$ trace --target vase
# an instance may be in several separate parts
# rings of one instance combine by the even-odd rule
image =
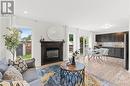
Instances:
[[[73,55],[72,60],[72,61],[71,65],[75,65],[75,57]]]

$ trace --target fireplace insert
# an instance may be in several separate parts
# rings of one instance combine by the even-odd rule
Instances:
[[[65,42],[61,41],[41,41],[41,65],[43,65],[56,62],[61,61],[63,61],[63,43]]]
[[[58,58],[59,56],[59,49],[57,48],[47,48],[46,53],[47,51],[47,59],[54,58]]]

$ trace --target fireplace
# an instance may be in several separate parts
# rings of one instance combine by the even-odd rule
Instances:
[[[56,62],[61,61],[63,61],[63,45],[64,41],[45,41],[44,40],[40,41],[41,43],[41,65],[43,65]]]
[[[46,52],[47,50],[47,59],[54,58],[59,58],[59,49],[57,48],[47,48]]]

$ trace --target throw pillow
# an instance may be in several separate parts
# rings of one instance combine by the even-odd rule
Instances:
[[[2,81],[1,83],[0,81],[0,86],[10,86],[10,83],[6,81]]]
[[[25,61],[20,57],[19,57],[14,61],[10,61],[10,65],[14,66],[14,67],[22,73],[26,71],[28,68],[28,67]]]
[[[0,86],[30,86],[29,83],[28,83],[25,81],[14,81],[10,82],[6,81],[1,81],[0,84]]]
[[[6,80],[23,80],[22,74],[14,67],[13,66],[9,66],[5,73],[4,72],[3,79]]]
[[[25,61],[29,69],[30,68],[35,68],[35,59],[33,58]]]
[[[3,75],[6,70],[7,70],[8,66],[7,64],[0,64],[0,71]]]
[[[13,86],[30,86],[29,83],[28,83],[25,81],[12,81]]]

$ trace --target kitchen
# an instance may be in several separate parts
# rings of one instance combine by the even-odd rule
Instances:
[[[109,51],[108,56],[111,57],[115,58],[124,59],[124,65],[125,69],[129,70],[128,69],[128,59],[129,61],[128,56],[128,49],[129,45],[127,44],[129,44],[128,35],[130,33],[126,32],[119,32],[115,33],[111,33],[101,34],[96,34],[95,37],[96,39],[95,48],[105,48],[109,49]]]

